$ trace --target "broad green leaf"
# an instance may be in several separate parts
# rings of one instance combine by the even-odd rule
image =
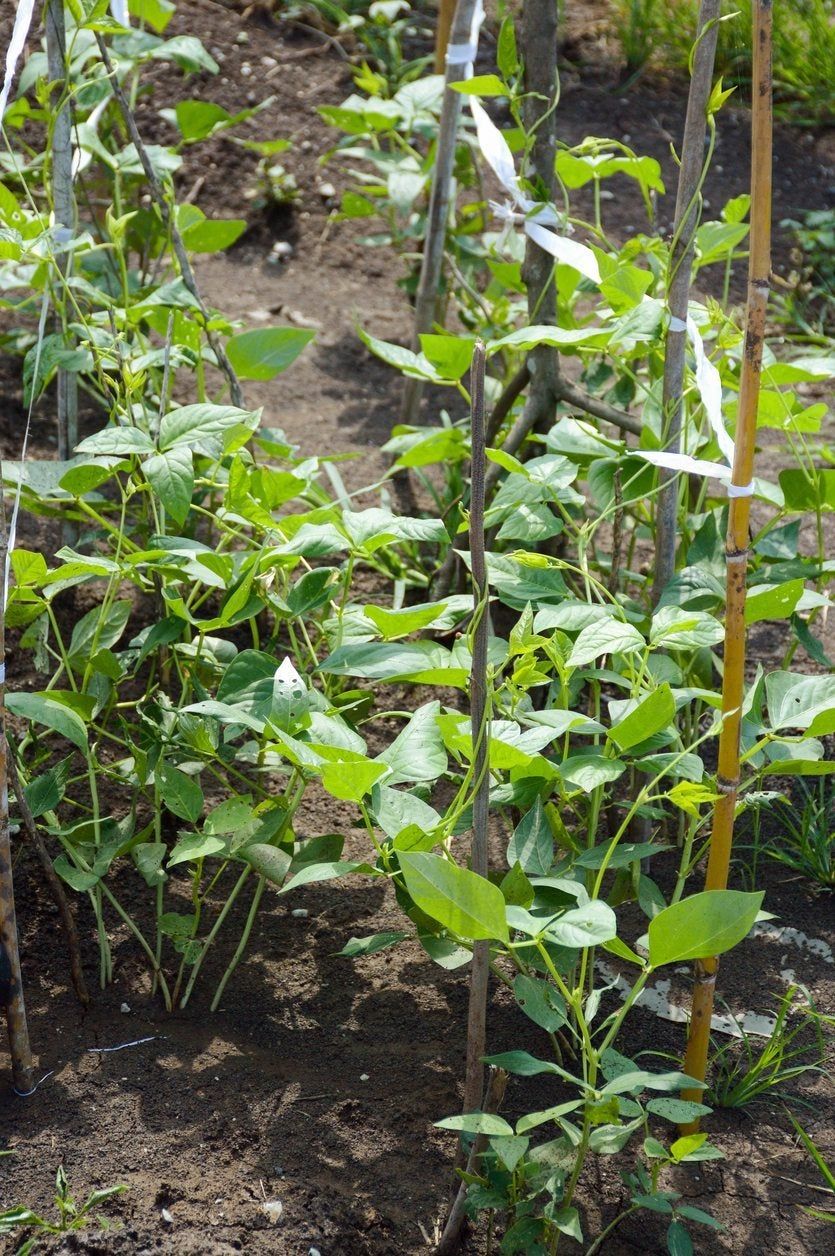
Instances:
[[[591,624],[582,630],[576,640],[567,661],[568,666],[574,668],[584,666],[595,661],[605,655],[620,654],[632,654],[645,648],[644,639],[635,627],[619,620],[608,618]]]
[[[646,1089],[668,1092],[678,1090],[686,1086],[703,1089],[705,1084],[696,1080],[681,1072],[677,1071],[655,1074],[642,1070],[631,1070],[618,1074],[603,1087],[601,1093],[606,1094],[637,1094]]]
[[[332,762],[327,762],[322,765],[321,776],[323,787],[334,797],[346,801],[359,802],[370,792],[375,783],[388,774],[388,770],[385,764],[371,761],[359,754],[352,755],[350,751],[344,751],[345,758]]]
[[[436,1128],[458,1131],[473,1134],[480,1134],[496,1136],[513,1136],[513,1129],[504,1119],[494,1114],[478,1112],[473,1112],[444,1119],[435,1123]]]
[[[517,1134],[521,1135],[543,1124],[549,1123],[574,1111],[582,1105],[582,1098],[577,1100],[567,1101],[544,1110],[527,1114],[518,1120],[516,1127]]]
[[[645,741],[668,726],[675,716],[676,703],[669,685],[663,683],[646,698],[635,706],[610,729],[608,735],[620,751],[625,751]]]
[[[5,702],[9,711],[23,719],[40,724],[57,733],[83,751],[86,750],[88,738],[87,730],[84,722],[78,713],[56,699],[55,691],[30,693],[7,693]]]
[[[518,861],[525,872],[533,876],[546,876],[550,870],[554,859],[554,840],[548,820],[540,799],[538,797],[534,804],[523,817],[515,830],[508,846],[507,859],[511,867]]]
[[[775,620],[789,618],[795,610],[804,590],[804,582],[801,578],[774,585],[753,586],[747,593],[745,604],[745,623],[750,624],[766,620]]]
[[[446,335],[422,334],[419,339],[423,353],[444,379],[459,380],[469,368],[472,360],[475,338],[471,337]]]
[[[677,1125],[687,1123],[698,1120],[702,1116],[709,1115],[712,1109],[704,1104],[672,1098],[651,1099],[646,1105],[649,1112]],[[706,1139],[706,1135],[696,1135],[691,1136],[699,1140],[699,1144]],[[685,1142],[690,1141],[683,1139],[679,1142]]]
[[[813,731],[813,735],[822,735],[835,730],[835,676],[823,675],[806,675],[782,671],[777,671],[766,676],[765,684],[769,719],[773,729],[793,728]]]
[[[71,864],[66,855],[61,854],[53,861],[53,865],[58,875],[77,892],[85,892],[97,885],[100,879],[98,875],[80,869]]]
[[[282,328],[260,328],[238,333],[227,342],[227,353],[233,367],[241,378],[257,380],[270,380],[290,366],[315,337],[315,331],[298,328],[286,327]]]
[[[282,886],[291,864],[291,857],[288,852],[275,846],[263,843],[252,843],[243,848],[241,855],[254,869],[258,874],[277,886]]]
[[[76,447],[78,454],[115,455],[122,457],[132,455],[150,455],[154,449],[153,443],[148,435],[137,427],[112,425],[105,428],[80,442]]]
[[[748,893],[732,890],[711,890],[683,899],[659,912],[651,921],[649,927],[649,959],[652,967],[693,959],[707,958],[725,953],[747,936],[759,912],[764,896],[763,892]]]
[[[431,853],[400,853],[399,860],[408,891],[416,906],[458,936],[468,940],[498,939],[507,942],[509,937],[505,913],[505,901],[499,888],[470,870],[460,868],[447,859]]]
[[[583,948],[610,941],[617,936],[617,922],[614,910],[601,900],[592,900],[582,906],[569,910],[548,925],[546,933],[547,938],[567,947],[574,948]]]
[[[193,456],[190,448],[178,446],[163,453],[152,456],[142,463],[141,469],[163,506],[178,526],[183,526],[190,508],[194,486]]]
[[[514,994],[520,1007],[533,1022],[548,1032],[554,1032],[562,1027],[567,1020],[564,1000],[557,990],[548,981],[520,974],[515,979],[513,984]]]
[[[123,633],[132,608],[131,602],[125,600],[118,600],[111,603],[106,610],[100,606],[95,607],[79,619],[74,626],[68,650],[68,657],[75,668],[82,666],[88,661],[92,650],[108,649],[118,642]]]
[[[390,931],[378,933],[364,938],[352,937],[337,955],[353,958],[370,955],[389,948],[403,940],[409,935],[403,932]]]
[[[509,96],[511,92],[509,87],[495,74],[483,74],[449,84],[453,90],[462,94],[483,97]]]
[[[434,782],[445,772],[447,767],[447,755],[437,720],[441,703],[434,701],[423,705],[415,711],[408,723],[389,746],[379,754],[376,761],[392,770],[386,780],[388,786],[403,783]]]
[[[203,793],[198,780],[170,764],[161,761],[156,770],[156,778],[160,791],[161,801],[169,811],[180,818],[194,823],[201,817],[204,803]]]
[[[260,411],[246,411],[236,407],[204,404],[182,406],[168,412],[161,420],[159,434],[159,446],[162,451],[178,446],[204,449],[207,445],[214,452],[220,451],[224,434],[235,428],[243,427],[251,431],[256,429],[260,416]]]
[[[352,861],[326,861],[328,862],[306,864],[281,887],[280,893],[284,894],[291,890],[307,884],[340,878],[355,872],[373,873],[374,869],[368,863]]]
[[[203,833],[191,833],[183,835],[173,849],[166,864],[169,868],[181,863],[195,861],[202,858],[216,854],[225,849],[225,843],[223,839],[215,835]]]

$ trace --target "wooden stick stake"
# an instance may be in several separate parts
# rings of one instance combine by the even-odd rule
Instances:
[[[52,161],[51,180],[55,225],[58,230],[75,234],[76,212],[72,173],[71,108],[66,89],[66,38],[63,0],[49,0],[45,15],[45,25],[49,76],[51,81],[52,127],[51,155]],[[57,379],[58,456],[63,461],[71,458],[78,440],[78,394],[76,373],[58,368]],[[59,271],[65,279],[71,266],[71,254],[59,244],[55,259]],[[70,527],[69,541],[73,539],[75,529]]]
[[[416,352],[420,348],[419,335],[430,332],[434,323],[441,277],[446,231],[450,210],[451,192],[458,127],[463,101],[461,94],[452,90],[448,84],[461,80],[463,68],[459,65],[447,65],[445,87],[436,148],[425,240],[418,288],[416,297],[413,347]],[[457,0],[452,26],[451,41],[456,44],[467,44],[477,0]],[[409,424],[415,423],[424,383],[415,379],[405,379],[399,422]]]
[[[33,1091],[33,1069],[23,993],[15,909],[9,824],[7,765],[7,746],[5,734],[5,577],[8,543],[4,498],[0,495],[0,1007],[4,1008],[9,1037],[14,1090],[23,1097]]]
[[[439,0],[439,6],[436,33],[435,56],[434,70],[436,74],[443,74],[445,69],[445,60],[455,9],[455,0]]]
[[[770,254],[772,176],[772,0],[756,0],[753,16],[751,231],[746,326],[726,546],[726,600],[724,666],[722,701],[723,721],[720,735],[717,782],[720,799],[716,802],[705,889],[723,889],[727,885],[739,782],[739,738],[744,691],[745,635],[744,621],[749,533],[750,495],[733,496],[733,488],[751,485],[753,474],[757,411],[771,265]],[[697,961],[684,1072],[700,1081],[705,1080],[718,957],[710,957]],[[684,1091],[686,1099],[700,1100],[701,1091]]]
[[[474,610],[471,686],[471,729],[474,752],[474,770],[475,790],[471,860],[471,870],[484,878],[488,875],[489,757],[489,706],[487,688],[487,660],[489,619],[484,520],[485,488],[485,425],[484,402],[485,354],[483,343],[476,341],[471,371],[472,425],[470,532]],[[477,1110],[483,1094],[487,999],[489,975],[489,941],[475,941],[473,950],[469,1006],[464,1111]]]
[[[701,0],[698,22],[698,37],[689,91],[678,184],[673,238],[668,275],[668,307],[672,322],[667,332],[663,387],[663,407],[665,448],[679,453],[682,421],[682,397],[687,337],[685,326],[687,315],[696,230],[699,222],[701,205],[699,187],[704,159],[708,103],[711,95],[721,0]],[[680,473],[661,469],[656,525],[653,603],[657,604],[666,585],[675,572]]]

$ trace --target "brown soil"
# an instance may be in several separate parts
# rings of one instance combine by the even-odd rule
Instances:
[[[55,1168],[63,1163],[75,1194],[123,1181],[129,1190],[103,1210],[117,1228],[54,1240],[55,1252],[232,1254],[403,1256],[423,1251],[445,1211],[454,1149],[452,1136],[433,1129],[434,1121],[459,1109],[467,976],[433,967],[414,943],[355,962],[334,955],[348,939],[401,925],[397,904],[377,885],[349,882],[308,887],[264,909],[248,954],[214,1017],[207,1004],[229,954],[220,947],[191,1006],[171,1017],[163,1014],[130,942],[114,929],[117,980],[82,1017],[68,987],[63,939],[27,851],[17,861],[17,894],[31,1035],[45,1079],[32,1098],[0,1100],[0,1144],[16,1154],[0,1164],[0,1207],[21,1203],[48,1210]],[[253,138],[293,137],[285,163],[296,175],[302,195],[293,213],[256,219],[236,250],[199,267],[207,295],[226,313],[246,321],[300,321],[320,328],[316,346],[274,384],[248,386],[246,395],[307,452],[344,453],[342,472],[352,489],[373,481],[384,465],[378,450],[396,418],[398,386],[391,372],[365,354],[354,333],[356,319],[387,340],[408,337],[409,313],[390,254],[360,245],[361,225],[328,225],[328,210],[316,188],[321,179],[343,186],[339,167],[316,165],[334,139],[315,113],[316,105],[338,102],[351,90],[346,64],[318,38],[255,16],[247,21],[210,0],[183,0],[169,33],[198,33],[222,63],[219,79],[193,82],[190,90],[235,109],[273,93],[276,101],[242,131]],[[812,1170],[778,1101],[711,1117],[709,1131],[728,1159],[681,1175],[678,1186],[726,1226],[717,1237],[700,1228],[695,1245],[699,1253],[829,1253],[832,1233],[800,1208],[821,1202]],[[610,133],[661,159],[672,187],[669,144],[680,132],[684,106],[679,92],[616,94],[612,79],[567,65],[561,114],[564,139]],[[749,939],[722,966],[721,984],[735,1010],[773,1008],[784,968],[793,968],[823,1008],[833,1009],[835,969],[818,958]],[[255,160],[224,138],[191,152],[179,184],[209,213],[247,214]],[[775,220],[825,203],[835,175],[821,162],[825,138],[778,132]],[[831,901],[768,867],[766,905],[786,923],[833,943]],[[723,114],[716,164],[706,192],[715,210],[746,187],[748,151],[744,112]],[[593,1163],[581,1192],[587,1234],[599,1232],[626,1200],[619,1159]],[[547,1051],[540,1034],[499,990],[491,1008],[490,1048]],[[664,1252],[665,1219],[644,1212],[628,1220],[604,1248],[613,1254]],[[622,1051],[681,1051],[682,1030],[638,1010],[629,1023]],[[807,1105],[800,1118],[825,1147],[833,1094],[827,1078],[810,1073],[790,1090]],[[17,362],[3,367],[0,428],[1,451],[16,457],[21,426]],[[155,111],[182,91],[177,73],[159,65],[139,121],[147,135],[164,133]],[[353,814],[323,797],[306,810],[300,832],[352,831]],[[559,1101],[551,1083],[513,1082],[508,1094],[508,1117]],[[605,213],[613,235],[641,226],[641,204],[625,181]],[[44,411],[34,430],[34,454],[51,456],[51,416]],[[95,941],[82,905],[87,973],[95,980]],[[266,260],[276,238],[293,243],[293,258],[277,266]],[[273,1227],[261,1206],[280,1199],[284,1213]],[[466,1251],[483,1252],[483,1237],[470,1236]],[[671,217],[669,195],[658,211],[662,223]],[[362,837],[353,835],[348,850],[364,851]],[[243,924],[244,905],[228,932]]]

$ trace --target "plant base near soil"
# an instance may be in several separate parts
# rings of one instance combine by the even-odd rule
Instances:
[[[70,991],[57,918],[39,889],[39,874],[25,853],[15,873],[31,1034],[42,1073],[55,1070],[33,1097],[0,1104],[0,1143],[18,1154],[0,1165],[1,1204],[47,1205],[59,1161],[78,1194],[121,1180],[130,1189],[105,1210],[121,1229],[81,1232],[52,1249],[65,1252],[305,1253],[314,1245],[326,1256],[404,1256],[424,1250],[447,1201],[454,1141],[431,1124],[460,1106],[466,978],[430,967],[417,947],[402,947],[354,963],[334,956],[349,938],[399,926],[402,917],[379,886],[310,887],[264,911],[247,958],[215,1017],[207,1015],[207,999],[223,964],[216,956],[205,986],[188,1011],[165,1017],[131,946],[114,933],[118,980],[83,1018]],[[348,484],[368,483],[376,474],[374,449],[387,437],[396,412],[399,381],[361,349],[351,328],[357,308],[374,332],[390,339],[408,335],[409,317],[387,256],[361,249],[350,226],[335,228],[320,247],[328,211],[317,191],[315,158],[331,141],[313,108],[339,99],[349,90],[343,64],[328,52],[285,64],[270,83],[277,102],[255,122],[259,137],[296,134],[291,165],[303,195],[293,215],[255,224],[233,254],[202,267],[207,293],[233,315],[280,306],[323,324],[317,348],[277,385],[248,388],[249,403],[266,402],[277,422],[300,444],[363,456],[344,468]],[[832,1234],[799,1207],[815,1202],[813,1170],[779,1107],[762,1104],[752,1111],[711,1116],[711,1136],[728,1159],[682,1172],[677,1188],[724,1223],[723,1234],[698,1236],[700,1253],[829,1252]],[[664,159],[683,112],[680,97],[613,97],[605,86],[568,75],[559,117],[567,140],[617,127],[640,149]],[[256,21],[245,25],[218,5],[183,3],[171,33],[192,30],[225,55],[221,80],[208,90],[228,107],[245,105],[253,78],[240,70],[312,45]],[[758,1007],[759,990],[782,993],[781,972],[793,967],[823,1009],[835,1006],[835,969],[811,956],[750,940],[723,961],[723,986],[734,991],[734,1011]],[[823,204],[834,176],[815,160],[815,145],[788,133],[778,138],[776,220]],[[199,169],[183,170],[183,190],[205,175],[196,196],[208,209],[247,212],[242,193],[253,174],[234,147],[221,139],[201,150]],[[803,886],[771,868],[765,874],[769,907],[784,922],[833,943],[831,903],[825,896],[811,902]],[[725,125],[707,195],[717,206],[742,189],[748,156],[744,128]],[[680,1051],[681,1029],[638,1011],[627,1024],[622,1051]],[[829,1082],[812,1075],[799,1084],[801,1121],[827,1154]],[[17,457],[21,420],[17,363],[3,377],[0,439],[5,456]],[[645,1218],[626,1221],[606,1245],[607,1254],[663,1251],[663,1223],[654,1235]],[[598,1199],[618,1200],[617,1158],[594,1163],[606,1179],[584,1191],[589,1233],[598,1233],[614,1214],[595,1216]],[[494,997],[490,1050],[517,1045],[520,1015],[500,990]],[[539,1082],[512,1083],[507,1115],[559,1100]],[[324,800],[303,817],[310,834],[336,827],[335,803]],[[265,259],[275,238],[292,241],[296,254],[286,265],[268,265]],[[47,408],[35,428],[34,456],[50,456]],[[284,1213],[274,1228],[261,1205],[280,1198]],[[167,71],[159,70],[153,108],[164,104]],[[90,1051],[148,1037],[156,1039],[115,1053]],[[624,230],[639,207],[623,196]],[[44,530],[39,541],[51,553],[56,540]],[[18,688],[27,681],[13,663],[9,670]],[[466,1251],[483,1252],[482,1239],[472,1236]],[[93,939],[88,938],[88,970],[95,970]]]

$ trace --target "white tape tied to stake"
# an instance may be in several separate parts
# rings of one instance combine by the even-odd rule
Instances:
[[[471,95],[469,102],[475,124],[478,144],[483,157],[512,201],[512,205],[491,203],[496,216],[505,222],[518,224],[535,243],[557,261],[571,267],[597,286],[601,284],[599,263],[592,249],[553,231],[560,221],[552,206],[539,206],[524,194],[520,186],[512,153],[505,139],[478,100]],[[716,463],[683,454],[664,451],[634,451],[640,456],[658,467],[720,480],[726,483],[728,497],[752,496],[754,484],[738,485],[732,482],[735,446],[725,427],[722,414],[722,387],[719,372],[706,355],[701,335],[691,315],[685,320],[670,316],[669,327],[673,332],[686,331],[694,352],[696,384],[711,427],[725,461]],[[471,45],[451,46],[456,57],[448,63],[464,65],[464,79],[472,78],[481,15],[477,25],[474,17]],[[464,52],[473,54],[465,60]]]

